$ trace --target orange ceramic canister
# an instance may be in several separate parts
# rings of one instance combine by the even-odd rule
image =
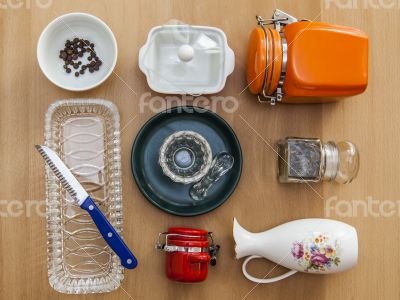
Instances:
[[[358,29],[318,22],[300,21],[280,10],[276,10],[272,19],[267,20],[257,17],[259,26],[253,30],[250,37],[247,61],[247,79],[249,89],[253,94],[257,94],[260,101],[274,104],[278,101],[286,103],[298,103],[327,102],[335,100],[339,97],[351,96],[362,93],[366,89],[368,82],[368,36]],[[274,25],[274,28],[270,28],[265,25]]]

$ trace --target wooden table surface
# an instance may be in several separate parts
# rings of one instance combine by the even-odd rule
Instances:
[[[49,7],[40,9],[37,0],[2,1],[0,11],[0,41],[2,45],[0,56],[0,259],[0,299],[75,299],[84,297],[64,295],[53,290],[47,282],[45,217],[34,210],[44,211],[44,165],[33,145],[43,142],[44,116],[49,104],[59,99],[78,98],[104,98],[112,101],[119,107],[122,127],[124,234],[127,244],[132,245],[140,261],[139,269],[126,272],[122,287],[112,293],[84,296],[88,299],[383,299],[400,298],[399,219],[400,185],[397,180],[400,169],[398,148],[399,144],[399,56],[400,12],[395,1],[348,1],[239,0],[201,1],[178,0],[94,1],[87,0],[51,1]],[[236,192],[223,206],[206,215],[188,218],[171,216],[157,209],[142,196],[134,182],[130,169],[130,153],[133,140],[141,126],[155,113],[150,110],[139,111],[139,97],[150,90],[137,65],[138,52],[152,27],[176,19],[187,23],[220,27],[225,33],[236,56],[235,72],[229,77],[221,95],[235,97],[240,105],[235,113],[225,113],[219,105],[216,110],[233,128],[239,137],[244,155],[243,175]],[[367,32],[370,39],[370,60],[369,87],[364,94],[338,103],[322,105],[282,105],[274,107],[260,104],[246,89],[245,69],[248,34],[256,24],[254,15],[270,16],[276,7],[285,10],[301,19],[319,20],[357,27]],[[257,285],[245,279],[241,272],[242,261],[235,260],[231,221],[234,216],[250,231],[262,231],[291,220],[310,217],[328,217],[344,221],[356,227],[359,235],[359,262],[356,268],[340,274],[321,276],[299,274],[280,282],[268,285]],[[36,44],[41,31],[56,16],[75,11],[89,12],[103,19],[113,30],[119,46],[119,59],[114,73],[102,86],[87,92],[75,93],[62,90],[48,81],[39,69],[36,58]],[[358,145],[361,155],[361,168],[358,178],[348,186],[326,183],[312,185],[280,185],[276,179],[276,156],[270,146],[284,136],[320,137],[326,140],[350,140]],[[157,233],[165,230],[169,226],[193,226],[214,231],[222,248],[217,267],[210,269],[208,281],[197,285],[184,285],[168,281],[163,272],[164,256],[153,249]],[[285,271],[272,263],[259,261],[251,264],[251,271],[260,276],[280,274]],[[333,199],[337,209],[326,210],[328,199]],[[371,204],[368,210],[357,209],[354,203]],[[18,216],[9,216],[7,208],[21,212]],[[29,209],[30,202],[43,205]],[[395,2],[395,8],[387,8],[391,2]]]

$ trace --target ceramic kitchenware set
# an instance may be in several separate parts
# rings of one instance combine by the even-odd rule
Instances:
[[[121,167],[120,122],[118,109],[112,102],[98,99],[73,99],[57,101],[50,106],[45,117],[45,145],[36,147],[46,162],[46,192],[49,282],[58,292],[79,294],[111,291],[119,287],[123,278],[123,269],[134,269],[139,265],[134,253],[121,237],[123,216]],[[243,158],[239,140],[230,126],[216,113],[194,106],[177,106],[157,114],[144,124],[133,142],[131,158],[132,172],[138,188],[151,203],[167,213],[182,216],[193,216],[209,212],[224,203],[234,191],[240,179]],[[263,103],[322,103],[361,93],[366,89],[368,78],[368,37],[357,29],[336,25],[297,19],[277,9],[270,20],[257,16],[258,26],[251,32],[247,60],[247,81],[250,91]],[[310,219],[296,220],[260,233],[250,233],[233,220],[236,259],[245,258],[242,269],[245,278],[258,283],[272,283],[299,272],[326,274],[344,271],[356,265],[358,253],[357,232],[352,226],[330,219]],[[218,28],[175,23],[152,28],[139,52],[139,68],[145,75],[150,88],[158,93],[198,95],[218,93],[223,89],[228,76],[234,71],[235,57],[224,32]],[[42,31],[37,48],[38,62],[45,76],[56,85],[67,90],[82,91],[96,87],[111,75],[117,60],[117,44],[111,29],[97,17],[82,13],[70,13],[54,20]],[[326,181],[348,184],[358,175],[359,155],[356,146],[348,141],[324,142],[317,138],[287,137],[277,142],[277,177],[280,183],[300,183]],[[166,276],[172,280],[189,283],[200,282],[207,278],[208,266],[216,265],[219,248],[212,233],[202,229],[172,227],[159,234],[155,249],[165,252]],[[256,258],[266,258],[291,270],[275,278],[257,278],[248,273],[246,268],[249,261]]]

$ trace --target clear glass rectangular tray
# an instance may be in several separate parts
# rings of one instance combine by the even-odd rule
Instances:
[[[50,105],[45,118],[45,144],[56,152],[66,164],[85,188],[116,230],[121,234],[122,228],[122,211],[120,129],[118,109],[110,102],[103,100],[83,100],[62,100]],[[118,257],[106,244],[87,212],[80,208],[72,199],[49,168],[46,165],[46,200],[48,271],[50,285],[59,292],[77,294],[106,292],[111,291],[119,287],[123,278],[123,268]]]

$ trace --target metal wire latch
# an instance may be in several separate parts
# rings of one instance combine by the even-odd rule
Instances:
[[[211,258],[209,263],[213,266],[215,266],[217,261],[217,254],[221,246],[215,244],[212,231],[207,233],[209,234],[202,236],[196,236],[180,234],[176,234],[165,232],[159,233],[157,241],[155,245],[155,249],[167,252],[186,252],[190,253],[209,252]],[[210,240],[210,245],[208,248],[194,247],[187,247],[172,245],[168,243],[169,237],[176,236],[188,238],[206,238]],[[161,237],[165,235],[165,243],[161,243]]]
[[[258,25],[262,27],[265,33],[265,27],[263,26],[273,25],[276,30],[280,32],[282,39],[282,45],[283,49],[282,54],[283,59],[282,66],[281,74],[277,89],[273,95],[267,95],[265,92],[265,87],[267,78],[264,75],[264,82],[263,86],[262,93],[257,96],[259,102],[264,103],[268,103],[274,106],[278,102],[282,101],[283,95],[282,89],[285,76],[286,72],[287,56],[287,43],[282,31],[282,27],[292,23],[299,22],[296,18],[278,9],[276,9],[271,19],[264,19],[258,15],[256,17]],[[268,70],[268,64],[266,68]]]

